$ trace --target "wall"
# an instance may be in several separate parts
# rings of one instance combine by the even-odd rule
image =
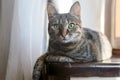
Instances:
[[[112,43],[111,37],[112,39],[111,34],[112,22],[111,18],[112,20],[112,15],[111,17],[112,13],[112,9],[113,5],[112,6],[113,2],[112,1],[114,0],[105,0],[105,6],[106,4],[105,9],[105,17],[104,15],[105,19],[104,30],[106,35],[111,43]]]
[[[101,24],[105,24],[101,22],[101,18],[102,20],[103,18],[102,22],[103,20],[104,22],[104,17],[101,16],[102,14],[104,16],[103,11],[104,13],[104,5],[103,7],[104,3],[105,0],[79,0],[79,1],[81,5],[81,15],[83,27],[85,27],[95,30],[103,32],[105,31],[102,31],[102,29],[103,25]]]
[[[116,14],[115,18],[116,16],[116,21],[115,34],[115,38],[120,38],[120,0],[116,0]]]
[[[71,5],[72,7],[73,2],[78,1],[80,2],[81,8],[81,12],[82,26],[85,27],[95,30],[100,31],[104,33],[104,19],[105,21],[104,17],[105,5],[104,7],[105,3],[105,0],[59,0],[55,2],[57,3],[55,4],[59,5],[57,6],[59,11],[59,13],[68,13],[70,9]]]
[[[112,2],[116,2],[116,4],[113,10],[115,12],[111,15],[113,16],[112,19],[114,23],[113,22],[112,26],[113,24],[112,29],[111,31],[112,31],[111,35],[112,33],[112,38],[111,38],[113,43],[113,47],[117,49],[120,49],[120,44],[117,43],[120,43],[120,0],[116,0]]]

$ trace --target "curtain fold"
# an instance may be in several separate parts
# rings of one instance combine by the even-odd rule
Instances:
[[[14,5],[13,7],[14,1],[15,0],[0,0],[0,80],[5,80],[6,69],[7,67],[8,57],[10,40],[11,26],[13,24],[11,24],[13,16],[13,9]]]
[[[45,11],[47,0],[15,0],[14,7],[13,17],[12,24],[11,33],[10,46],[7,70],[6,76],[6,80],[32,80],[32,73],[34,64],[36,60],[40,55],[46,51],[47,47],[47,39],[46,32],[47,20],[45,16],[46,16],[46,9]]]

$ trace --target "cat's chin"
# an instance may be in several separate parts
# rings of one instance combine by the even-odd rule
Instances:
[[[80,39],[79,37],[75,38],[71,38],[66,40],[61,40],[61,43],[67,44],[68,43],[77,43],[81,40]]]
[[[68,44],[75,43],[74,41],[70,40],[63,40],[58,43],[64,44]]]
[[[63,39],[59,39],[54,42],[56,42],[60,44],[72,44],[70,43],[75,44],[80,42],[80,38],[79,37],[75,37],[75,38]]]
[[[63,41],[65,40],[61,41],[61,43],[65,44],[72,43],[69,41]]]
[[[62,41],[58,41],[63,44],[67,44],[73,42],[70,40],[60,40]]]

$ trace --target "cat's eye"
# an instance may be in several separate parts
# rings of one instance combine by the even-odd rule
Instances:
[[[75,23],[70,23],[68,26],[69,29],[73,29],[75,25],[73,24]]]
[[[59,28],[60,27],[56,24],[55,23],[54,27],[57,31]]]

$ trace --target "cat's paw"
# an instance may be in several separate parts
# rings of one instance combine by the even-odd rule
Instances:
[[[71,58],[63,56],[57,56],[49,55],[51,56],[47,56],[46,59],[47,62],[74,62]]]

